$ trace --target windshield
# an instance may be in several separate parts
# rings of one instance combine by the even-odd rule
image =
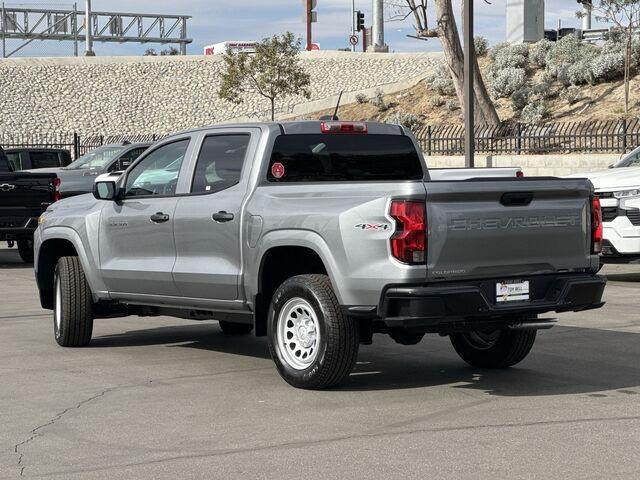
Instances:
[[[127,147],[121,146],[103,146],[95,149],[79,158],[67,166],[66,169],[99,169],[103,168]]]
[[[623,158],[615,164],[614,163],[613,168],[632,167],[640,167],[640,147],[638,147]]]

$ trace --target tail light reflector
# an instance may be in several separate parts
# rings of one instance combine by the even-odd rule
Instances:
[[[390,240],[391,249],[393,257],[402,262],[408,264],[421,264],[425,263],[426,257],[426,248],[427,244],[426,235],[427,226],[424,202],[400,200],[396,200],[391,202],[390,215],[396,220],[396,230]]]
[[[524,172],[522,170],[518,170],[516,173],[516,177],[519,178],[525,177],[524,176]]]
[[[366,123],[362,122],[347,122],[330,121],[326,122],[321,122],[321,132],[326,134],[331,133],[353,133],[366,134],[368,130]]]
[[[599,197],[592,197],[591,215],[592,241],[592,253],[598,254],[602,252],[603,238],[602,211]]]
[[[60,178],[56,177],[53,181],[54,189],[54,202],[62,199],[60,189],[61,182]]]

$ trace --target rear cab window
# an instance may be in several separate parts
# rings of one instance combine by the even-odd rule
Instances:
[[[46,168],[53,168],[61,166],[62,162],[61,161],[60,154],[57,152],[33,151],[29,153],[29,158],[31,162],[31,168],[35,169]]]
[[[402,135],[356,134],[289,134],[276,137],[266,178],[270,182],[298,182],[379,181],[421,180],[424,175],[419,155],[411,138]]]

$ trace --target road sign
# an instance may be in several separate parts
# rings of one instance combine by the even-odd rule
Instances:
[[[358,35],[350,35],[349,40],[350,44],[354,46],[355,46],[359,43],[359,39]]]
[[[321,48],[320,49],[320,44],[318,43],[312,43],[311,46],[311,50],[320,50]]]

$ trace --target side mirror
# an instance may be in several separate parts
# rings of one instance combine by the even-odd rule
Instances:
[[[96,199],[103,200],[113,201],[117,199],[118,193],[118,189],[115,181],[111,180],[101,180],[99,179],[94,183],[93,194]]]

